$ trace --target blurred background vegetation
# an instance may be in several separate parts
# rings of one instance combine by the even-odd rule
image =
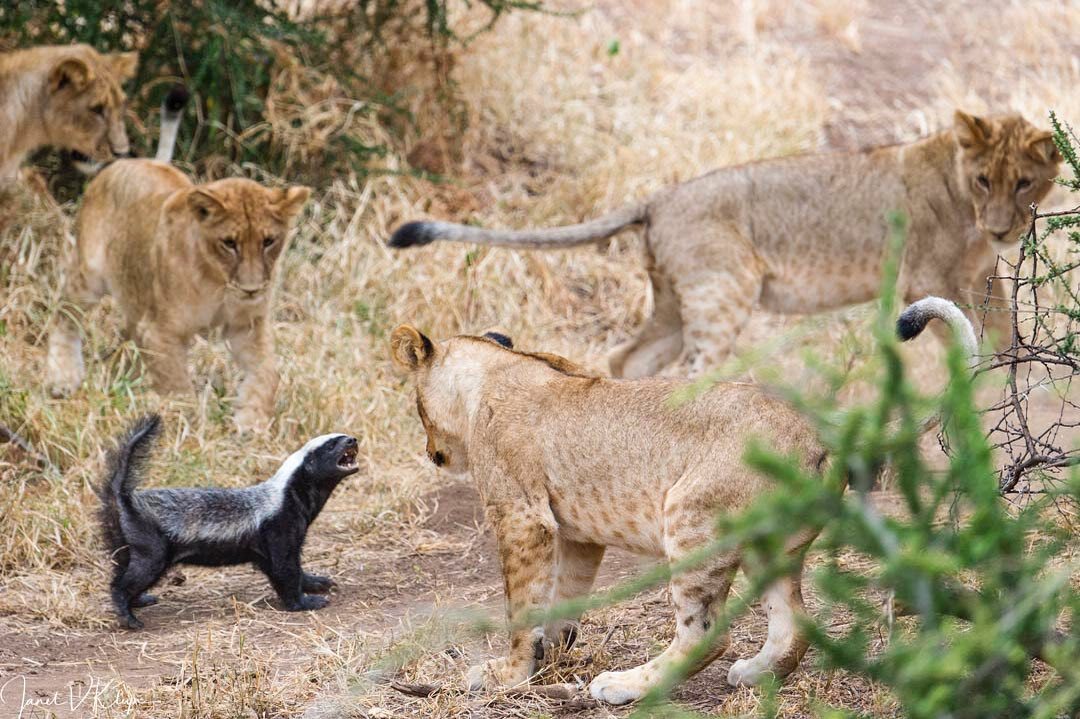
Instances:
[[[400,169],[384,162],[396,141],[409,132],[415,120],[404,99],[411,93],[424,92],[427,100],[439,103],[450,124],[463,122],[464,114],[455,110],[455,95],[449,76],[455,52],[511,10],[542,11],[544,3],[515,0],[266,0],[195,0],[186,3],[163,0],[30,0],[0,6],[0,51],[41,44],[87,43],[102,52],[139,51],[139,72],[129,84],[129,130],[139,155],[153,155],[160,101],[174,81],[186,84],[194,95],[180,132],[177,160],[210,177],[222,174],[229,166],[244,165],[294,181],[320,184],[346,170],[365,173]],[[48,151],[35,160],[51,165]]]

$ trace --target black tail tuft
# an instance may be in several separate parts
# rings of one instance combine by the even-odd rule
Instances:
[[[167,112],[172,114],[179,113],[188,104],[190,97],[190,93],[184,84],[176,83],[172,87],[163,102],[163,106]]]
[[[925,328],[932,317],[914,305],[908,308],[898,317],[896,327],[897,334],[902,341],[908,341],[918,336]]]
[[[108,551],[121,566],[126,565],[127,552],[120,552],[127,544],[121,525],[121,512],[131,511],[131,495],[138,483],[139,476],[147,464],[154,441],[160,432],[160,416],[151,413],[136,421],[108,456],[108,471],[97,490],[101,503],[99,510],[99,520]]]
[[[513,341],[507,336],[501,333],[495,332],[488,332],[483,335],[484,337],[493,341],[507,349],[514,349]]]
[[[419,221],[406,223],[395,231],[388,242],[389,246],[395,248],[403,248],[426,245],[435,240],[436,236],[431,227],[431,223]]]

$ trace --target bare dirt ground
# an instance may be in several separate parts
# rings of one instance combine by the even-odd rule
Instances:
[[[569,700],[443,695],[419,699],[364,680],[365,671],[402,662],[394,657],[408,655],[405,680],[453,683],[467,665],[500,649],[502,637],[459,630],[440,634],[445,617],[463,607],[475,607],[500,618],[502,590],[490,534],[484,531],[477,496],[467,484],[442,476],[404,512],[390,512],[359,528],[345,517],[351,510],[343,498],[333,498],[309,537],[308,568],[331,575],[338,583],[328,608],[315,613],[289,614],[277,610],[265,579],[248,569],[184,569],[158,589],[159,605],[139,611],[148,628],[128,633],[113,628],[105,598],[104,569],[76,570],[44,587],[33,578],[17,576],[0,586],[13,609],[0,618],[0,717],[125,716],[125,703],[135,699],[154,716],[296,716],[307,710],[314,716],[624,716],[629,710],[597,706],[582,693]],[[593,10],[622,37],[650,36],[664,51],[692,62],[723,63],[731,43],[780,45],[804,60],[826,96],[827,110],[818,149],[844,150],[913,138],[942,125],[954,103],[981,97],[981,110],[1039,97],[1030,69],[1038,58],[1028,45],[1040,39],[1012,38],[1013,54],[1003,55],[1001,38],[986,38],[1006,18],[1020,19],[1030,10],[1014,2],[772,2],[723,4],[728,21],[716,27],[715,45],[684,47],[672,28],[697,16],[679,17],[681,3],[667,2],[671,27],[659,27],[649,0],[600,0]],[[630,603],[588,614],[576,650],[560,662],[543,681],[585,681],[603,669],[629,667],[654,654],[671,633],[664,589],[655,589]],[[751,689],[730,689],[724,679],[731,661],[754,652],[764,635],[764,619],[757,611],[737,622],[729,654],[679,689],[674,698],[689,709],[727,714],[753,712],[760,699]],[[817,669],[811,655],[780,693],[784,716],[806,716],[817,698],[878,716],[899,714],[885,691]],[[54,584],[98,587],[83,619],[55,618],[43,606],[65,591]],[[614,551],[604,563],[599,585],[610,586],[640,571],[642,561]],[[490,203],[490,186],[501,182],[498,165],[472,168],[479,179],[469,184],[467,203]],[[747,347],[792,324],[787,318],[763,317],[740,342]],[[910,355],[926,363],[927,382],[939,381],[940,350],[917,348]],[[574,307],[589,302],[562,288]],[[1058,410],[1049,395],[1043,395],[1045,414]],[[820,606],[811,588],[806,599],[812,611]],[[888,492],[881,492],[881,505],[893,506]],[[932,438],[927,439],[927,453],[936,452]],[[32,611],[40,594],[43,611]]]

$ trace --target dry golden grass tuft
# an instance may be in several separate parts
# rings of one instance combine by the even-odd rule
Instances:
[[[385,174],[340,178],[316,192],[283,261],[274,318],[282,383],[276,421],[266,435],[237,437],[230,422],[237,375],[219,338],[198,341],[192,355],[198,392],[192,397],[158,397],[137,374],[137,351],[120,343],[111,302],[85,316],[88,380],[75,398],[52,400],[41,385],[46,322],[56,308],[63,238],[47,215],[0,251],[0,422],[24,435],[51,463],[43,471],[0,443],[0,636],[27,642],[24,654],[0,653],[0,672],[19,673],[20,657],[38,652],[53,665],[36,675],[47,689],[90,673],[101,678],[97,715],[165,717],[296,716],[317,696],[329,716],[612,714],[591,705],[512,697],[481,698],[451,694],[412,699],[363,677],[390,660],[405,681],[456,683],[464,665],[492,651],[467,631],[452,639],[425,616],[471,603],[499,614],[499,581],[476,529],[431,527],[446,507],[423,499],[448,482],[427,464],[410,392],[386,359],[386,337],[396,323],[411,322],[436,337],[500,326],[521,346],[557,352],[602,369],[602,356],[637,326],[650,302],[635,237],[625,235],[604,249],[544,254],[443,245],[394,255],[382,244],[396,223],[424,216],[512,228],[577,221],[722,165],[823,148],[833,98],[823,86],[831,67],[782,32],[786,4],[695,0],[604,2],[574,18],[514,13],[453,58],[453,114],[432,98],[441,91],[407,47],[397,48],[396,74],[407,82],[416,129],[384,163]],[[244,570],[184,570],[184,584],[168,584],[143,633],[116,633],[106,603],[107,566],[91,521],[103,453],[134,415],[162,411],[167,428],[149,480],[153,485],[245,485],[267,476],[288,453],[322,431],[348,431],[360,438],[361,473],[341,486],[312,531],[307,561],[342,584],[327,610],[300,616],[273,611],[264,579]],[[344,121],[355,136],[381,142],[393,134],[301,68],[287,65],[269,102],[268,127],[298,161],[315,154]],[[1047,62],[1039,40],[1078,20],[1049,2],[1007,4],[1010,32],[994,33],[994,54],[1015,51],[1024,79],[995,102],[1017,102],[1035,120],[1039,102],[1080,120],[1068,90],[1076,85],[1076,61]],[[583,681],[607,668],[628,666],[653,652],[671,628],[662,590],[616,608],[590,613],[578,648],[544,681]],[[796,674],[780,693],[785,716],[805,716],[818,698],[877,715],[898,714],[885,692],[809,668]],[[865,355],[865,308],[813,319],[797,343],[856,366]],[[724,689],[723,665],[712,668],[677,695],[689,706],[711,712],[750,713],[760,699],[754,691]],[[816,0],[797,10],[849,53],[844,27],[859,27],[865,44],[872,8],[849,0]],[[923,101],[935,125],[947,120],[969,77],[960,70]],[[800,322],[762,315],[741,344],[751,346]],[[897,122],[891,105],[860,98],[859,112],[890,129]],[[763,620],[755,616],[736,628],[735,644],[743,656],[761,635]],[[442,184],[403,176],[407,158],[450,179]],[[781,366],[797,372],[802,358],[793,351]],[[273,183],[256,168],[231,168]]]

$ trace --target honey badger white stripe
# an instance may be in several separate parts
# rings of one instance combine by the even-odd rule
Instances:
[[[225,490],[217,488],[153,489],[141,490],[133,495],[133,500],[139,511],[154,517],[166,533],[173,539],[184,542],[213,541],[233,541],[245,535],[258,531],[259,526],[281,508],[288,483],[307,457],[324,445],[345,435],[337,433],[316,437],[288,457],[270,478],[253,486],[239,489]]]

